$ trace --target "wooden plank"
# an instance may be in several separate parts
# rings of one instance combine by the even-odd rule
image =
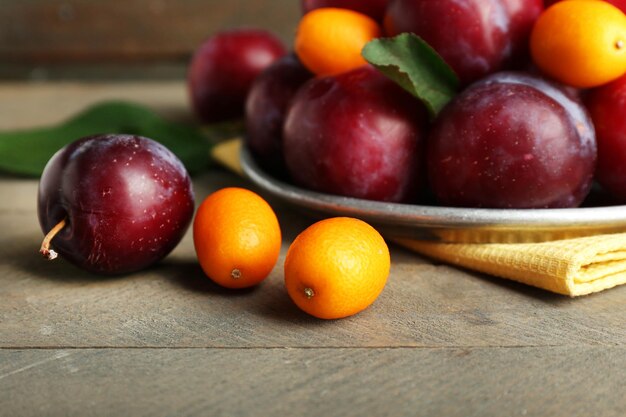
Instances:
[[[144,347],[148,346],[189,347],[224,347],[421,346],[535,346],[577,344],[625,345],[626,338],[626,288],[619,288],[591,297],[572,299],[506,281],[436,264],[399,248],[392,248],[392,269],[387,287],[374,305],[359,315],[340,321],[319,321],[300,312],[289,299],[283,284],[282,266],[288,245],[310,220],[273,201],[284,230],[284,241],[278,265],[264,284],[253,290],[235,292],[218,288],[204,276],[196,260],[190,232],[168,259],[155,268],[125,277],[103,278],[87,274],[62,260],[47,263],[37,253],[42,234],[37,223],[34,195],[13,193],[10,188],[36,190],[35,180],[26,187],[22,181],[3,181],[2,195],[15,195],[15,210],[4,208],[0,213],[0,297],[0,347]],[[195,180],[198,202],[215,189],[230,185],[247,186],[245,181],[225,172],[213,171]]]
[[[240,349],[32,350],[28,351],[0,350],[0,416],[95,416],[108,415],[159,416],[242,416],[247,415],[272,416],[280,415],[317,416],[439,416],[456,417],[523,416],[618,417],[626,414],[623,371],[626,367],[626,348],[622,347],[586,347],[455,349]]]
[[[332,322],[321,322],[302,313],[293,306],[283,287],[282,264],[289,243],[311,220],[270,199],[277,210],[285,238],[279,263],[265,284],[252,291],[234,292],[219,289],[205,278],[197,265],[190,234],[165,262],[153,269],[127,277],[108,279],[91,276],[62,261],[47,264],[36,253],[42,236],[36,217],[36,181],[3,177],[0,185],[0,347],[144,347],[148,346],[209,347],[431,346],[479,346],[624,345],[626,340],[626,286],[581,299],[570,299],[499,279],[438,264],[398,248],[392,248],[392,270],[388,286],[372,308],[350,319]],[[0,83],[0,128],[20,128],[57,122],[90,104],[104,99],[123,98],[146,103],[169,118],[191,120],[184,82],[167,83],[23,84]],[[228,185],[251,186],[246,181],[217,169],[195,179],[197,202],[212,191]]]
[[[126,82],[68,82],[0,82],[0,129],[5,130],[44,126],[57,123],[83,110],[88,106],[105,100],[129,100],[147,105],[170,119],[188,122],[193,121],[193,116],[190,108],[185,81],[177,80],[176,81]]]
[[[34,65],[22,62],[5,62],[0,65],[0,80],[24,80],[40,82],[45,81],[79,80],[89,82],[107,80],[121,80],[125,81],[134,80],[142,81],[155,80],[180,80],[186,78],[188,70],[188,61],[155,63],[130,62],[88,63],[82,63],[78,64],[73,62],[41,64]]]
[[[26,62],[31,64],[56,62],[167,61],[185,61],[202,41],[217,30],[242,26],[255,26],[273,31],[289,44],[300,13],[299,2],[278,0],[240,0],[227,2],[219,0],[77,0],[70,2],[58,0],[3,0],[0,10],[0,62]]]

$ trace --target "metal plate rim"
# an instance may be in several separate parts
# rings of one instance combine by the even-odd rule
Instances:
[[[453,237],[451,241],[482,241],[489,235],[488,239],[493,240],[493,232],[506,230],[511,231],[517,230],[520,234],[530,230],[548,232],[572,231],[579,228],[582,236],[598,232],[626,230],[626,205],[594,207],[548,209],[504,209],[448,207],[389,203],[326,194],[304,189],[276,179],[265,172],[257,165],[248,149],[243,145],[240,155],[240,161],[244,174],[256,185],[273,196],[304,209],[311,210],[329,215],[349,215],[370,220],[385,226],[418,228],[424,230],[446,229],[451,231],[458,230],[469,230],[476,234],[484,233],[484,237]],[[545,239],[530,238],[530,240],[552,240],[547,234]],[[528,237],[520,236],[519,240],[528,240]],[[506,240],[512,240],[510,235]]]

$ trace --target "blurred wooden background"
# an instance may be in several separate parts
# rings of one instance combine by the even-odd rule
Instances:
[[[0,0],[0,79],[127,78],[178,78],[184,76],[187,63],[193,51],[205,38],[220,29],[242,26],[251,26],[264,28],[275,33],[289,45],[300,13],[300,0]]]

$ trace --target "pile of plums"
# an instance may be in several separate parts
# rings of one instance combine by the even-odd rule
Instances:
[[[327,193],[388,202],[419,203],[433,195],[437,204],[449,206],[507,208],[555,208],[579,206],[589,193],[594,179],[619,201],[626,201],[626,123],[623,116],[626,105],[626,81],[610,84],[597,91],[577,91],[546,79],[530,65],[527,40],[535,20],[544,8],[543,0],[302,0],[303,13],[319,7],[343,7],[366,13],[383,23],[387,36],[411,31],[426,40],[456,72],[463,88],[434,120],[429,120],[422,104],[368,65],[334,76],[314,77],[300,64],[296,56],[276,47],[276,40],[270,33],[255,33],[255,46],[248,40],[235,40],[232,31],[212,37],[197,53],[190,71],[190,88],[197,114],[208,122],[205,109],[219,104],[220,98],[197,100],[214,86],[224,86],[224,75],[198,77],[198,67],[210,67],[207,51],[225,50],[224,55],[211,58],[216,62],[223,57],[234,63],[232,42],[238,42],[237,52],[248,58],[252,48],[256,55],[275,58],[253,81],[230,71],[229,82],[241,81],[249,93],[240,96],[239,107],[246,117],[246,144],[264,170],[306,188]]]

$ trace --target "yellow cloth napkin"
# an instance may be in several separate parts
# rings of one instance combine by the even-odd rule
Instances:
[[[392,241],[419,253],[448,263],[541,288],[557,293],[573,296],[585,295],[626,283],[626,233],[617,233],[537,243],[498,243],[460,244],[442,243],[396,238]],[[239,153],[242,140],[235,139],[218,144],[212,149],[214,159],[236,173],[243,174],[239,161]]]
[[[617,233],[537,243],[527,243],[513,244],[509,243],[461,244],[438,243],[403,239],[395,239],[397,243],[427,256],[470,269],[513,280],[561,294],[577,296],[596,292],[626,283],[626,233]]]

